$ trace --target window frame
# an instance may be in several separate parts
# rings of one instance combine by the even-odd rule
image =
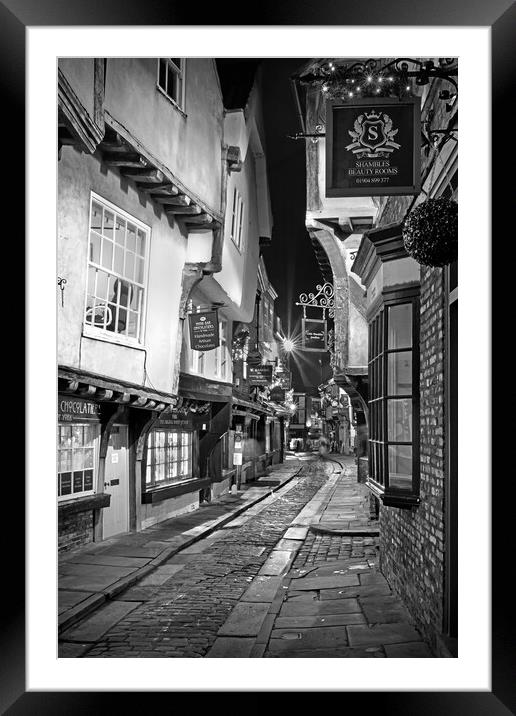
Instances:
[[[88,337],[142,349],[145,345],[146,322],[147,312],[149,263],[150,265],[151,227],[95,192],[91,191],[90,196],[86,260],[86,277],[84,291],[84,301],[82,317],[82,335]],[[107,269],[103,266],[90,260],[90,240],[93,204],[94,202],[100,204],[105,208],[129,222],[145,233],[145,246],[142,284],[130,280],[111,269]],[[139,331],[137,337],[130,336],[116,331],[110,331],[103,327],[98,327],[86,322],[86,312],[88,304],[89,274],[90,266],[97,270],[104,271],[108,276],[112,276],[133,286],[141,288],[142,292],[141,310]],[[124,263],[125,261],[125,244],[124,246]]]
[[[234,245],[240,253],[243,253],[244,245],[244,234],[243,229],[244,223],[243,219],[245,210],[245,203],[241,194],[236,184],[233,189],[233,197],[230,224],[230,237]]]
[[[195,436],[195,431],[192,429],[184,429],[163,425],[154,426],[149,432],[145,444],[145,468],[143,472],[143,488],[144,492],[151,492],[165,487],[178,486],[183,485],[198,478],[194,473],[194,460],[195,450],[194,446]],[[174,462],[177,464],[178,474],[175,478],[166,478],[157,481],[153,473],[156,463],[153,459],[159,446],[149,444],[157,433],[165,433],[165,444],[164,448],[165,452],[164,472],[167,473],[167,466]],[[181,463],[186,462],[182,458],[183,450],[182,435],[189,435],[188,454],[187,458],[189,470],[187,475],[183,478],[179,477],[179,470]],[[167,454],[173,448],[169,448],[167,437],[167,433],[178,434],[177,448],[180,456],[178,460],[174,461],[167,459]],[[148,483],[147,478],[150,469],[151,479]]]
[[[71,421],[67,422],[58,422],[57,468],[57,479],[58,483],[57,496],[58,503],[62,503],[77,499],[94,495],[98,493],[98,465],[100,434],[100,423],[89,421],[80,422]],[[73,447],[67,448],[60,448],[59,433],[61,427],[71,428],[76,427],[94,427],[96,430],[96,435],[93,442],[93,464],[92,489],[75,493],[73,490],[73,455],[75,451]],[[62,474],[59,469],[59,452],[65,449],[70,449],[72,453],[71,480],[72,491],[68,494],[64,495],[59,495],[59,475]],[[82,468],[83,472],[90,468]]]
[[[186,84],[186,57],[179,58],[181,65],[179,69],[171,57],[161,57],[157,59],[157,73],[156,86],[159,92],[182,114],[186,117],[185,104],[185,100],[186,94],[185,90]],[[169,66],[175,74],[180,77],[181,83],[181,101],[179,102],[172,96],[168,92],[168,79],[166,88],[160,84],[160,66],[162,61],[166,61],[168,70]]]
[[[420,323],[420,292],[418,284],[406,288],[391,290],[387,289],[382,292],[382,299],[368,320],[369,332],[368,351],[369,400],[368,475],[367,485],[385,506],[410,508],[419,505],[420,485],[420,351],[419,347]],[[410,350],[412,358],[412,393],[406,395],[402,394],[392,395],[388,392],[388,355],[406,352]],[[411,348],[402,347],[388,348],[389,308],[408,304],[412,305],[412,333]],[[412,478],[410,490],[390,484],[389,465],[389,449],[390,445],[410,445],[412,449]],[[404,441],[389,439],[389,424],[388,411],[389,401],[411,399],[412,441]]]

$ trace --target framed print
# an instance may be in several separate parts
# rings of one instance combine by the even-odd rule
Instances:
[[[223,25],[210,8],[199,25],[191,10],[149,1],[144,8],[125,6],[123,23],[117,6],[12,2],[1,4],[4,95],[12,128],[27,126],[26,179],[28,362],[27,383],[26,593],[18,517],[15,550],[7,550],[10,605],[2,638],[8,664],[2,675],[1,706],[8,714],[94,712],[102,706],[95,691],[114,691],[123,703],[139,691],[343,691],[345,699],[373,699],[373,706],[402,714],[507,713],[515,710],[514,656],[505,636],[513,622],[507,578],[507,488],[490,479],[490,216],[501,222],[511,199],[501,171],[507,148],[502,132],[490,131],[490,91],[493,99],[492,127],[499,126],[512,85],[515,8],[508,0],[466,8],[456,2],[407,8],[401,3],[381,4],[335,10],[327,4],[260,8],[256,25]],[[339,126],[341,100],[329,104],[329,121],[318,117],[313,85],[292,91],[291,79],[318,68],[344,67],[366,57],[408,59],[414,72],[406,115],[392,116],[388,93]],[[272,382],[291,331],[289,306],[297,284],[320,274],[335,287],[334,351],[325,375],[314,354],[329,337],[312,330],[313,348],[287,356],[298,432],[287,393],[273,406],[250,388]],[[459,273],[450,265],[421,265],[404,246],[405,217],[433,200],[459,203]],[[355,150],[376,155],[353,160],[390,163],[411,136],[410,155],[398,170],[403,180],[379,194],[360,188],[341,161]],[[218,306],[205,347],[190,351],[189,310],[196,305]],[[348,409],[335,412],[310,388],[322,384],[349,398]],[[493,454],[506,455],[507,424],[500,420],[493,435]],[[307,430],[317,424],[332,451],[324,462]],[[445,85],[451,57],[458,61],[458,92]],[[10,168],[10,185],[24,187],[23,160]],[[17,237],[23,209],[6,212]],[[248,327],[248,341],[234,346],[232,337]],[[507,301],[505,274],[500,273],[499,299]],[[494,190],[489,203],[491,138]],[[349,525],[361,509],[359,535]],[[412,594],[428,596],[419,612]],[[233,461],[236,433],[244,446]],[[500,514],[490,523],[490,502]]]

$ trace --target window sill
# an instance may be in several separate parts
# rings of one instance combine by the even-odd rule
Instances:
[[[176,101],[168,95],[158,83],[156,83],[156,87],[159,92],[172,106],[183,118],[187,119],[187,114],[184,109],[182,109]]]
[[[110,505],[111,494],[107,493],[100,493],[74,499],[67,501],[58,502],[58,514],[69,514],[87,511],[90,510],[102,509]]]
[[[365,483],[365,484],[377,499],[381,500],[382,504],[386,507],[391,507],[403,509],[412,509],[417,507],[420,503],[420,497],[414,494],[407,493],[403,493],[399,491],[390,490],[386,490],[381,485],[370,478],[368,478]]]
[[[142,504],[155,504],[171,498],[192,492],[195,492],[208,486],[211,482],[209,478],[199,479],[195,478],[182,483],[178,483],[156,488],[152,488],[142,493]]]
[[[126,338],[114,333],[107,333],[103,331],[97,331],[94,329],[84,326],[81,337],[104,342],[123,346],[142,351],[146,350],[143,344],[137,342],[136,339]]]

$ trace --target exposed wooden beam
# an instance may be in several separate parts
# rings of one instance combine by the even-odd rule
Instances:
[[[131,169],[133,168],[122,171],[124,175],[132,179],[136,182],[149,183],[157,183],[161,184],[165,182],[165,175],[159,170],[154,168],[142,169]]]
[[[118,133],[111,130],[107,133],[99,146],[102,150],[119,151],[128,151],[129,146],[122,138]]]
[[[103,162],[109,166],[120,167],[126,167],[143,168],[147,166],[147,162],[140,154],[124,153],[120,152],[120,153],[105,152],[103,155]]]
[[[209,225],[213,223],[213,218],[210,214],[202,213],[195,216],[188,217],[185,221],[189,224],[196,224]]]
[[[175,206],[181,207],[185,207],[191,205],[191,199],[187,196],[183,194],[179,194],[175,196],[157,196],[151,195],[151,198],[159,203]]]
[[[139,188],[143,191],[143,192],[159,196],[175,196],[179,193],[179,189],[175,185],[170,183],[166,183],[166,184],[159,186],[154,185],[154,184],[147,187],[143,186]],[[156,198],[155,196],[150,198]]]
[[[196,205],[186,206],[172,206],[166,205],[165,209],[165,213],[170,214],[179,215],[180,219],[182,217],[180,215],[198,215],[202,213],[202,211],[200,207]]]

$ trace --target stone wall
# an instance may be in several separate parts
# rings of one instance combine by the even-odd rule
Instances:
[[[442,631],[443,612],[444,544],[444,379],[444,270],[421,267],[420,350],[420,505],[412,511],[382,506],[380,510],[380,567],[394,590],[402,597],[425,636],[436,649],[438,636]]]
[[[58,549],[59,553],[68,552],[80,548],[93,541],[94,534],[93,529],[93,509],[88,511],[69,514],[63,513],[58,515]]]

